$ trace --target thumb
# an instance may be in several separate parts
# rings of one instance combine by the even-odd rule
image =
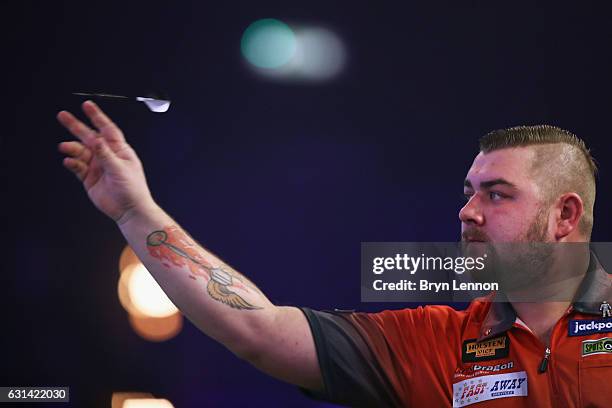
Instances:
[[[112,151],[103,137],[96,137],[93,142],[93,150],[96,157],[104,166],[109,166],[115,167],[119,164],[119,160],[113,151]]]

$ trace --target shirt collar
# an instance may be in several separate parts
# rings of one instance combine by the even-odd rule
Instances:
[[[573,309],[581,313],[592,314],[599,314],[601,303],[605,300],[612,300],[612,275],[605,271],[594,252],[591,250],[589,265],[587,272],[577,292],[573,305]],[[516,320],[517,316],[515,311],[510,303],[506,301],[503,294],[497,293],[491,297],[491,305],[482,323],[477,341],[481,341],[493,337],[510,329]]]

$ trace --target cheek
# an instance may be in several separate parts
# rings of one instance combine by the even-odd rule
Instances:
[[[530,225],[529,221],[533,216],[532,214],[518,211],[510,211],[500,208],[492,210],[489,214],[488,220],[489,228],[488,228],[490,237],[498,241],[511,241],[516,237],[528,230]]]

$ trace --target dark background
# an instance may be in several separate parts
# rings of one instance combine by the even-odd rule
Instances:
[[[304,1],[292,2],[23,2],[3,6],[5,88],[5,126],[1,142],[2,221],[0,385],[70,385],[72,406],[109,407],[112,391],[139,390],[170,399],[176,407],[292,406],[305,407],[326,406],[304,398],[295,388],[261,374],[187,323],[180,335],[164,343],[145,342],[132,331],[117,297],[118,258],[125,242],[115,225],[92,206],[78,181],[62,165],[57,143],[72,139],[56,122],[55,115],[61,108],[77,112],[83,99],[70,94],[75,91],[98,91],[134,95],[162,89],[174,102],[166,114],[153,114],[140,105],[99,101],[120,126],[144,163],[151,190],[158,203],[202,243],[247,275],[277,304],[376,311],[413,305],[359,303],[359,254],[361,241],[453,241],[458,239],[462,181],[477,150],[477,139],[490,130],[514,125],[548,123],[565,128],[584,138],[601,165],[593,241],[611,241],[610,155],[611,27],[608,10],[585,2],[567,6],[416,5],[405,2]],[[253,76],[240,55],[240,35],[251,22],[266,17],[333,28],[347,43],[349,58],[344,74],[332,82],[316,85],[276,83]]]

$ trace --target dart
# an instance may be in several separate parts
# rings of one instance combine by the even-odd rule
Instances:
[[[161,113],[165,112],[169,109],[171,101],[167,100],[148,97],[131,97],[119,95],[100,93],[92,93],[74,92],[73,95],[93,97],[101,98],[114,99],[121,99],[134,100],[139,102],[143,102],[152,112]]]

